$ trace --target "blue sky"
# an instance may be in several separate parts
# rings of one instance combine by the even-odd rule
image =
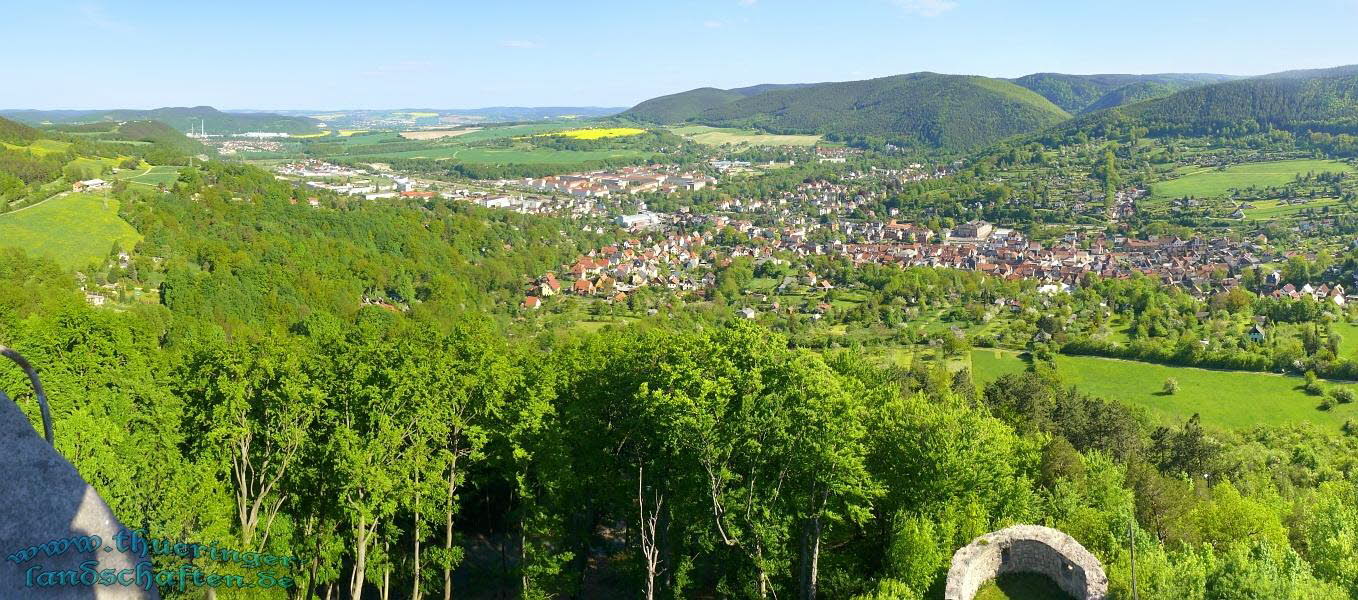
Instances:
[[[1012,77],[1039,71],[1080,73],[1216,72],[1244,75],[1358,63],[1358,0],[1047,1],[1043,0],[553,0],[324,2],[300,0],[209,2],[0,0],[8,51],[0,66],[0,108],[140,108],[205,104],[225,108],[302,109],[517,106],[627,106],[650,97],[703,86],[732,87],[762,83],[848,80],[919,71]]]

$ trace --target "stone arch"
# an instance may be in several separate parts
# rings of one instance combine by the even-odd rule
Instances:
[[[1012,573],[1036,573],[1046,576],[1077,600],[1106,600],[1108,581],[1099,561],[1072,537],[1059,530],[1035,525],[1018,525],[983,535],[955,552],[946,581],[945,600],[972,600],[981,585],[1001,574]]]

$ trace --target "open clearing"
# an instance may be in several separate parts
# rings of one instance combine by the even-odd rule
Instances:
[[[1322,397],[1308,395],[1300,389],[1304,381],[1300,377],[1251,372],[1210,370],[1095,357],[1057,355],[1057,370],[1064,382],[1092,395],[1144,407],[1156,423],[1180,425],[1196,412],[1205,423],[1228,429],[1247,429],[1256,425],[1282,425],[1311,422],[1327,430],[1337,431],[1347,419],[1358,419],[1358,403],[1337,406],[1329,411],[1318,410]],[[991,381],[1006,373],[1023,371],[1027,365],[1016,352],[976,348],[971,354],[973,374],[978,384]],[[1172,377],[1178,381],[1181,390],[1173,395],[1161,395],[1164,381]],[[1324,382],[1327,388],[1351,383]]]
[[[720,128],[698,125],[670,127],[671,132],[688,137],[701,144],[717,146],[725,144],[743,144],[773,146],[813,146],[821,140],[821,135],[789,135],[769,134],[750,129]]]
[[[151,166],[141,171],[131,172],[125,176],[121,173],[117,178],[133,183],[151,186],[164,185],[168,187],[173,185],[177,180],[180,167],[174,166]]]
[[[0,215],[0,245],[22,248],[30,254],[50,257],[65,268],[76,269],[104,260],[117,240],[125,248],[132,248],[142,237],[133,227],[118,217],[118,200],[100,195],[72,193],[50,199],[31,208]]]
[[[465,135],[482,129],[476,126],[471,128],[448,130],[431,130],[409,131],[401,132],[400,136],[406,139],[415,140],[430,140],[439,139],[447,137],[455,137]]]
[[[1165,200],[1187,196],[1202,198],[1228,196],[1229,190],[1257,187],[1281,186],[1293,181],[1298,174],[1330,172],[1358,172],[1351,166],[1342,162],[1326,160],[1291,160],[1259,163],[1251,163],[1232,166],[1223,171],[1212,169],[1201,169],[1172,180],[1156,183],[1152,187],[1152,199]]]

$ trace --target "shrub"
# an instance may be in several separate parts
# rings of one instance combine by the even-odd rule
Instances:
[[[1330,394],[1338,404],[1345,404],[1352,403],[1355,398],[1355,393],[1350,387],[1336,387],[1330,391]]]
[[[1179,384],[1176,378],[1168,378],[1164,381],[1163,388],[1163,393],[1166,395],[1175,395],[1179,390]]]
[[[1320,410],[1328,411],[1333,409],[1336,405],[1335,400],[1331,397],[1325,397],[1321,402],[1320,407],[1319,405]]]

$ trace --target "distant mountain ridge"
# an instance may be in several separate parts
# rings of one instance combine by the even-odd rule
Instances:
[[[191,107],[168,107],[146,110],[124,109],[79,111],[65,110],[44,111],[40,110],[0,110],[0,116],[34,125],[49,124],[73,124],[106,121],[131,121],[152,120],[159,121],[181,132],[199,131],[200,124],[208,134],[235,134],[255,131],[304,134],[317,132],[322,125],[320,121],[303,116],[288,116],[271,113],[235,113],[223,112],[209,106]]]

